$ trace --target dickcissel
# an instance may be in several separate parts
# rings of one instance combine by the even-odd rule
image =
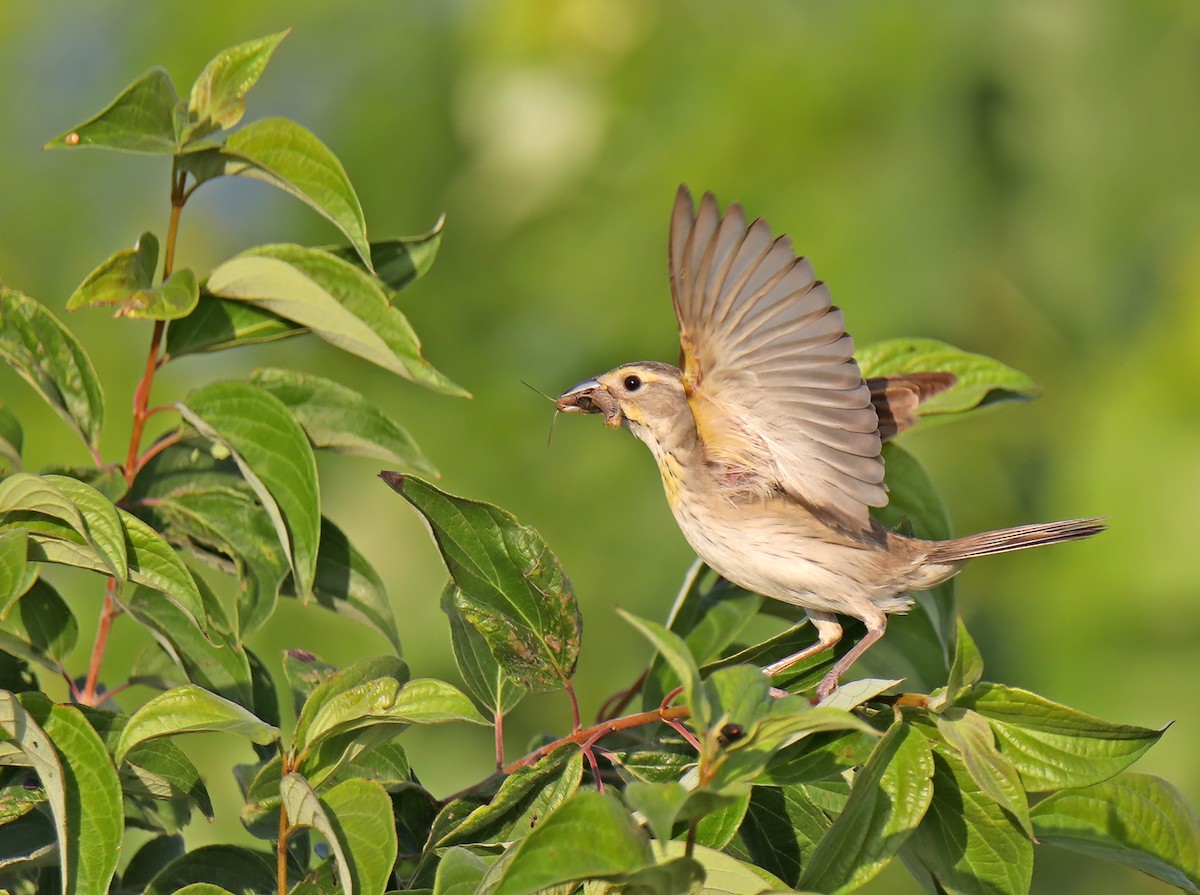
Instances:
[[[909,594],[946,582],[971,558],[1088,537],[1105,528],[1099,518],[1026,525],[943,541],[922,540],[893,531],[872,520],[868,510],[887,504],[881,442],[912,424],[919,401],[954,384],[952,373],[927,373],[864,381],[842,315],[806,259],[797,258],[787,237],[775,238],[761,218],[747,226],[742,208],[734,203],[722,217],[712,193],[705,193],[696,212],[690,193],[681,186],[674,205],[669,238],[670,285],[680,333],[681,369],[658,361],[625,364],[567,390],[557,400],[558,410],[602,414],[606,426],[627,428],[652,450],[674,518],[694,551],[717,573],[742,588],[804,608],[817,634],[815,643],[762,669],[769,677],[837,643],[843,634],[838,615],[863,621],[867,632],[830,670],[816,690],[819,697],[830,695],[847,669],[884,634],[888,614],[906,611],[914,603]]]

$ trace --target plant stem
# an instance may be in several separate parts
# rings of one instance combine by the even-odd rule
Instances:
[[[127,485],[131,485],[138,471],[138,454],[146,420],[150,394],[165,329],[164,321],[155,321],[144,374],[137,387],[134,395],[132,429],[124,472]],[[79,695],[79,703],[94,706],[101,667],[113,621],[122,611],[116,602],[117,582],[110,578],[107,583],[105,595],[89,664],[89,669],[83,690]],[[184,188],[186,173],[179,170],[177,158],[172,162],[170,199],[171,209],[165,246],[163,276],[164,282],[172,273],[181,212],[186,199]]]
[[[685,706],[678,706],[647,711],[605,721],[588,728],[581,728],[568,735],[550,743],[527,755],[502,769],[506,775],[533,764],[562,747],[572,744],[581,745],[595,738],[597,742],[600,736],[657,722],[671,723],[680,721],[690,717],[690,710]]]
[[[504,763],[503,726],[504,713],[498,710],[494,714],[494,734],[496,765],[497,771],[501,771],[503,767]]]
[[[288,890],[287,877],[287,844],[289,836],[289,826],[286,808],[281,804],[280,813],[279,838],[277,848],[277,879],[279,895],[287,895]]]
[[[569,698],[572,711],[572,716],[573,730],[578,731],[581,729],[581,715],[577,696],[571,681],[568,679],[563,681],[564,687]]]
[[[78,695],[78,703],[94,707],[96,703],[96,694],[100,670],[113,621],[121,612],[115,601],[117,583],[115,579],[109,578],[106,585],[105,600],[102,608],[84,687]]]

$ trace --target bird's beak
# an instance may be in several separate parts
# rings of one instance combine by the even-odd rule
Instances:
[[[617,401],[612,395],[598,380],[589,379],[562,393],[556,401],[556,409],[561,412],[602,413],[606,426],[617,427],[621,425],[622,415]]]

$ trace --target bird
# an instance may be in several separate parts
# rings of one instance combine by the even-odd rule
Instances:
[[[656,462],[672,514],[690,547],[714,572],[741,588],[802,608],[817,634],[814,643],[761,669],[770,678],[841,641],[841,616],[860,620],[867,631],[830,669],[815,689],[818,699],[831,695],[854,662],[885,634],[889,614],[906,612],[913,604],[912,593],[941,585],[973,558],[1090,537],[1107,527],[1101,517],[1024,525],[945,540],[924,540],[888,528],[871,518],[870,509],[887,505],[882,443],[913,424],[920,402],[955,385],[953,373],[931,372],[864,380],[842,314],[807,259],[797,256],[787,235],[776,237],[761,217],[748,224],[741,204],[731,204],[722,216],[713,193],[704,193],[697,209],[686,184],[678,189],[671,217],[668,250],[670,288],[680,335],[679,366],[655,361],[629,362],[575,385],[556,398],[557,411],[602,415],[605,426],[626,429],[648,446]]]

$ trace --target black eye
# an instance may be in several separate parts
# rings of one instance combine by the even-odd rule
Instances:
[[[635,375],[627,375],[623,381],[623,385],[628,392],[633,392],[638,390],[643,384],[641,378]]]

